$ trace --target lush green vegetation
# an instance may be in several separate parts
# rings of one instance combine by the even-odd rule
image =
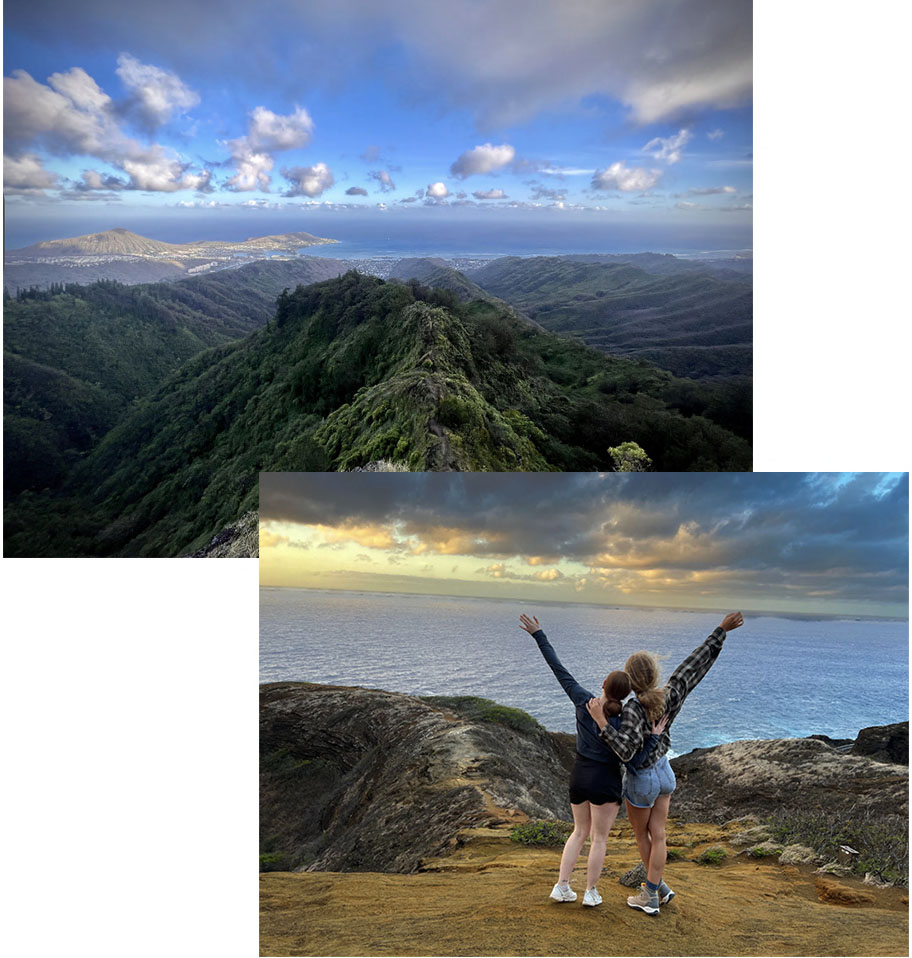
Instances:
[[[276,297],[286,285],[322,279],[339,271],[335,261],[306,259],[284,262],[256,263],[179,282],[129,286],[106,280],[88,286],[53,284],[49,290],[28,289],[4,300],[4,389],[5,492],[14,495],[25,489],[55,489],[75,463],[142,397],[150,394],[187,359],[212,346],[235,341],[264,325],[274,313]]]
[[[612,447],[607,450],[616,471],[621,472],[640,472],[649,471],[652,466],[652,460],[637,443],[627,442],[617,447]]]
[[[528,845],[552,847],[560,847],[565,844],[573,830],[573,823],[559,820],[534,820],[515,826],[511,831],[510,837],[512,841]]]
[[[706,849],[696,857],[696,861],[701,864],[706,865],[719,865],[723,863],[728,856],[727,851],[721,846],[716,845]]]
[[[822,809],[790,809],[771,816],[766,822],[773,837],[783,845],[800,844],[809,847],[828,860],[835,860],[840,845],[847,845],[860,851],[859,859],[852,868],[855,873],[862,876],[869,872],[884,881],[908,886],[909,861],[908,856],[908,820],[903,816],[875,816],[864,810],[839,818]]]
[[[532,731],[541,728],[540,723],[525,711],[519,709],[501,705],[486,698],[471,696],[422,696],[421,700],[437,707],[455,712],[470,721],[501,724],[520,731]]]
[[[242,341],[208,348],[182,364],[146,397],[131,398],[128,412],[72,470],[58,494],[25,492],[6,506],[7,554],[86,555],[172,555],[192,552],[241,514],[256,507],[258,471],[316,471],[349,469],[382,459],[415,470],[568,471],[610,468],[608,449],[635,442],[661,471],[750,470],[748,432],[738,433],[716,390],[679,379],[640,360],[612,358],[568,339],[544,333],[491,301],[460,304],[453,292],[350,274],[281,294],[270,323]],[[120,396],[124,402],[132,387],[124,383]],[[135,295],[118,286],[110,295]],[[115,393],[113,376],[102,393]],[[86,319],[85,305],[76,305],[76,313]]]
[[[752,283],[747,279],[724,280],[694,265],[660,275],[622,261],[589,262],[577,257],[504,257],[467,274],[484,289],[519,308],[549,331],[570,335],[611,354],[638,356],[680,375],[693,378],[715,376],[749,378],[751,371],[752,315]]]

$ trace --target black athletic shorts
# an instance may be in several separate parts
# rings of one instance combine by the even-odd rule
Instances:
[[[595,805],[600,805],[611,802],[620,804],[622,789],[622,780],[619,762],[603,762],[588,758],[577,753],[575,763],[570,777],[569,792],[571,804],[579,804],[587,801]]]

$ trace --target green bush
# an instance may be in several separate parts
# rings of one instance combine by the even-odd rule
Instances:
[[[783,850],[783,846],[774,842],[766,841],[750,848],[747,851],[748,856],[754,858],[763,858],[780,855]]]
[[[423,696],[421,700],[440,708],[449,709],[471,721],[486,722],[501,724],[519,731],[533,731],[541,727],[537,720],[523,710],[501,705],[491,700],[473,696]]]
[[[728,854],[724,848],[720,846],[712,846],[701,853],[696,859],[698,863],[706,865],[720,865],[726,859]]]
[[[535,820],[515,826],[510,833],[511,840],[522,844],[540,846],[563,846],[573,831],[573,823],[558,820]]]
[[[279,852],[259,854],[259,868],[260,872],[284,871],[289,870],[289,860],[286,854]]]
[[[860,851],[859,858],[852,870],[859,875],[871,872],[882,880],[908,887],[908,820],[900,816],[875,816],[870,811],[853,810],[837,818],[831,813],[816,809],[790,809],[778,812],[766,820],[772,837],[783,845],[800,844],[809,847],[829,860],[835,859],[840,845],[848,845]]]
[[[686,860],[686,852],[678,848],[668,848],[667,851],[666,861],[669,862]]]

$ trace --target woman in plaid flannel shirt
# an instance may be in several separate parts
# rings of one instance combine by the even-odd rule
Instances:
[[[652,724],[665,713],[667,717],[666,729],[642,768],[632,773],[629,768],[625,780],[624,795],[627,811],[647,874],[647,879],[638,895],[628,897],[628,905],[651,915],[658,915],[660,905],[673,899],[674,893],[661,878],[667,855],[665,828],[675,779],[666,755],[671,743],[668,730],[686,698],[706,674],[718,656],[727,633],[743,624],[741,612],[729,613],[705,641],[686,658],[670,677],[664,689],[658,689],[658,666],[655,657],[646,652],[635,652],[624,665],[636,696],[627,700],[622,711],[620,728],[614,728],[597,708],[599,699],[594,699],[586,706],[599,727],[601,739],[625,762],[637,753],[650,733]]]

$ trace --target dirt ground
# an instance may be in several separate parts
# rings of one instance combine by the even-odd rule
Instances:
[[[557,904],[547,898],[557,875],[560,850],[523,847],[509,840],[509,828],[474,829],[462,834],[460,847],[450,856],[429,861],[424,872],[408,875],[369,873],[274,873],[261,875],[261,954],[265,956],[331,955],[336,956],[495,956],[669,955],[908,956],[908,890],[871,888],[855,878],[818,877],[811,866],[780,866],[775,858],[755,861],[727,844],[725,827],[669,823],[669,844],[692,859],[710,844],[723,844],[730,854],[721,866],[705,866],[690,860],[670,862],[664,876],[678,894],[655,918],[626,907],[625,898],[634,891],[619,884],[618,878],[638,861],[629,825],[625,820],[610,836],[604,872],[598,886],[605,903],[592,909],[580,906],[585,883],[585,860],[582,856],[572,879],[578,902]]]

